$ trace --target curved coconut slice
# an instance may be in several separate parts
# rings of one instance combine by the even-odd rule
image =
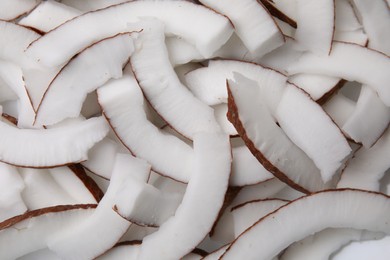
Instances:
[[[305,72],[305,73],[322,74],[330,76],[339,77],[351,81],[356,81],[365,84],[371,87],[376,91],[383,102],[388,106],[390,106],[390,89],[386,87],[390,80],[390,74],[383,72],[390,70],[390,60],[386,55],[358,45],[354,44],[338,42],[334,42],[330,56],[319,56],[309,53],[304,53],[298,61],[290,65],[288,70],[290,74],[293,74]]]
[[[17,216],[0,223],[0,255],[1,259],[16,259],[32,252],[46,248],[46,243],[50,237],[73,225],[76,225],[93,214],[93,213],[97,205],[85,204],[80,205],[75,205],[57,206],[30,211],[22,215]],[[37,239],[37,234],[39,234],[39,239]]]
[[[205,57],[209,56],[228,40],[233,31],[230,21],[225,17],[207,8],[184,1],[144,1],[140,0],[116,5],[93,12],[87,13],[65,23],[59,27],[42,37],[28,48],[27,53],[43,64],[50,67],[59,65],[65,62],[80,51],[98,40],[109,37],[118,33],[128,31],[128,24],[136,22],[142,17],[155,17],[162,21],[165,25],[166,33],[179,36],[195,46]],[[67,35],[73,35],[71,43],[67,39]],[[86,31],[93,32],[88,34],[83,33]],[[57,49],[61,49],[60,54]]]
[[[115,202],[123,191],[131,187],[131,181],[134,177],[134,175],[138,175],[138,178],[143,178],[140,176],[148,176],[150,172],[150,166],[144,161],[139,159],[133,158],[131,164],[127,164],[127,168],[123,168],[122,159],[128,160],[128,157],[124,157],[118,156],[117,164],[114,168],[109,187],[103,198],[94,212],[91,216],[81,221],[76,225],[70,227],[56,234],[48,239],[47,244],[49,249],[57,254],[63,259],[92,259],[102,254],[112,247],[121,237],[129,227],[131,223],[119,216],[113,209]],[[105,238],[96,240],[91,234],[99,234]],[[131,196],[126,198],[130,200]],[[74,239],[75,236],[79,239]],[[105,223],[103,226],[101,223]]]
[[[272,88],[267,84],[273,77],[271,72],[269,77],[262,79],[265,84],[260,85],[238,74],[235,77],[236,82],[228,80],[229,102],[229,111],[228,115],[229,119],[235,126],[241,137],[254,155],[263,165],[267,170],[292,187],[304,193],[325,189],[329,184],[325,185],[321,178],[320,173],[310,158],[292,142],[278,125],[277,125],[272,111],[276,111],[266,103],[271,102],[269,95],[273,95],[274,103],[271,103],[273,107],[277,106],[282,95],[281,93],[287,85],[282,82]]]
[[[315,1],[307,0],[297,0],[297,28],[295,36],[297,42],[312,52],[320,54],[330,54],[332,43],[335,26],[335,0],[319,0]]]
[[[0,222],[12,217],[22,214],[28,210],[22,198],[21,194],[25,186],[24,182],[16,168],[0,162],[0,216]]]
[[[288,203],[288,201],[277,199],[267,199],[263,200],[259,200],[251,201],[236,206],[231,209],[232,214],[233,218],[233,222],[235,237],[237,237],[247,229],[250,227],[260,219],[279,208],[284,205]]]
[[[131,65],[135,76],[146,98],[155,110],[177,131],[188,138],[192,139],[196,133],[201,131],[212,132],[219,131],[220,127],[216,121],[214,115],[213,110],[195,98],[179,80],[172,67],[169,62],[168,54],[165,47],[163,25],[157,20],[148,20],[143,22],[144,31],[141,32],[135,42],[136,48],[134,53],[131,57]]]
[[[49,167],[63,165],[75,162],[79,162],[87,159],[87,152],[94,144],[104,138],[108,131],[108,127],[104,119],[101,117],[87,120],[83,122],[73,124],[62,127],[50,129],[19,129],[0,121],[0,128],[2,133],[0,153],[0,160],[6,163],[26,167]],[[23,146],[23,149],[18,149]]]
[[[375,145],[369,148],[362,148],[357,151],[344,169],[337,187],[344,188],[357,188],[375,191],[379,191],[380,187],[380,183],[379,182],[386,172],[390,167],[390,163],[388,159],[388,154],[390,154],[390,130],[388,128],[381,138],[375,143]]]
[[[233,125],[229,122],[226,115],[228,111],[228,109],[227,104],[220,104],[213,107],[214,111],[215,117],[217,121],[221,127],[223,131],[231,136],[237,136],[238,134],[236,130]]]
[[[323,106],[324,111],[329,115],[340,128],[344,125],[353,113],[355,109],[357,103],[343,95],[342,93],[338,93],[338,94],[333,96],[330,100],[326,102]]]
[[[65,22],[81,14],[82,13],[78,10],[58,2],[54,1],[43,1],[40,5],[36,7],[33,11],[23,18],[18,22],[21,25],[29,27],[45,33],[51,30]]]
[[[237,238],[227,250],[221,259],[237,259],[237,257],[248,259],[270,259],[278,254],[289,245],[294,242],[303,239],[308,235],[330,227],[337,228],[346,228],[365,229],[376,232],[390,233],[390,198],[380,193],[376,193],[357,190],[345,190],[331,190],[317,193],[303,197],[292,202],[261,219]],[[299,224],[310,215],[310,221],[306,222],[305,227]],[[277,234],[271,240],[269,234]],[[317,207],[321,204],[321,210]],[[254,245],[262,245],[261,248]]]
[[[111,78],[118,78],[122,76],[122,69],[125,64],[134,50],[133,41],[130,34],[118,34],[120,35],[105,39],[87,48],[63,67],[59,73],[49,85],[37,110],[36,123],[42,125],[49,125],[54,124],[68,117],[77,117],[80,113],[83,102],[88,94],[103,84]]]
[[[156,172],[170,177],[179,181],[188,182],[190,176],[193,163],[193,151],[191,147],[177,138],[163,133],[148,120],[143,107],[144,103],[142,93],[134,78],[126,76],[121,79],[116,80],[108,83],[97,90],[99,102],[102,107],[105,116],[118,137],[125,146],[135,155],[148,161]]]
[[[362,86],[356,106],[353,112],[342,127],[343,131],[356,142],[361,143],[367,148],[371,147],[380,137],[389,125],[390,119],[390,108],[383,104],[383,103],[372,89],[366,86]]]
[[[274,20],[265,7],[259,2],[255,0],[234,0],[224,1],[200,0],[201,3],[227,16],[232,22],[236,33],[240,38],[248,49],[258,58],[284,44],[284,37]]]
[[[42,0],[2,0],[0,4],[0,19],[2,20],[6,20],[8,21],[16,19],[21,16],[27,13],[36,7],[41,1]]]
[[[144,259],[178,259],[190,252],[200,243],[210,230],[222,206],[229,179],[231,159],[229,137],[224,134],[199,133],[195,138],[194,142],[195,158],[196,164],[182,202],[176,211],[175,216],[167,220],[160,228],[157,232],[144,238],[140,250],[139,258]]]
[[[346,139],[339,128],[319,105],[305,92],[294,85],[290,84],[285,89],[275,115],[276,119],[283,130],[290,139],[312,159],[319,170],[322,178],[325,183],[331,180],[336,171],[343,165],[344,161],[352,151]]]
[[[359,241],[366,240],[377,239],[383,236],[375,232],[369,232],[362,230],[357,230],[348,228],[344,228],[336,229],[329,228],[321,231],[302,240],[291,245],[283,254],[280,258],[280,260],[297,260],[305,258],[316,259],[330,259],[332,254],[338,251],[339,249],[353,241]]]

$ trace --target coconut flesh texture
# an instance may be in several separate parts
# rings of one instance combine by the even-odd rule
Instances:
[[[51,1],[29,0],[2,0],[0,4],[0,215],[0,259],[203,259],[320,259],[337,258],[367,244],[390,234],[389,178],[390,66],[390,20],[389,1],[383,0],[267,0],[183,1],[141,0],[73,0]],[[380,241],[386,250],[389,246],[386,238]],[[353,241],[350,251],[341,248]]]

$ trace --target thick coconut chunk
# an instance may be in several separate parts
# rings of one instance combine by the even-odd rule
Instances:
[[[230,171],[231,158],[230,145],[228,135],[222,134],[199,133],[195,138],[194,142],[195,158],[195,167],[182,202],[176,211],[175,215],[163,224],[158,231],[144,238],[140,251],[138,259],[178,259],[190,252],[201,242],[211,229],[215,221],[222,206],[227,188]]]
[[[163,24],[157,20],[148,20],[143,23],[144,30],[140,34],[135,43],[137,48],[131,58],[131,65],[136,78],[146,98],[152,106],[165,120],[169,124],[177,131],[188,138],[192,139],[196,133],[201,131],[212,132],[219,131],[220,128],[215,118],[213,109],[204,104],[193,96],[191,92],[181,83],[169,61],[169,58],[165,43]]]
[[[260,57],[280,46],[284,43],[284,37],[272,16],[264,6],[259,1],[253,0],[228,0],[222,1],[204,0],[200,0],[201,3],[227,16],[232,22],[236,33],[251,53],[256,57]]]
[[[179,36],[191,43],[206,57],[211,55],[227,41],[233,32],[232,26],[229,20],[225,17],[203,6],[194,4],[187,1],[144,1],[134,1],[108,7],[107,8],[87,13],[65,23],[41,38],[30,46],[27,53],[46,66],[57,66],[64,63],[83,49],[95,42],[101,39],[106,38],[119,33],[128,31],[128,24],[136,22],[143,17],[155,17],[162,21],[165,25],[165,30],[167,34]],[[71,43],[67,35],[72,35]],[[61,48],[61,52],[57,51]]]
[[[47,88],[37,112],[36,123],[40,125],[49,125],[57,123],[66,118],[79,116],[83,102],[88,94],[103,84],[111,78],[118,78],[122,76],[122,69],[125,64],[134,50],[133,41],[130,34],[120,34],[111,38],[105,39],[97,43],[86,49],[68,63],[59,73]]]
[[[82,161],[87,159],[87,152],[94,144],[103,139],[109,130],[108,126],[103,118],[99,117],[61,127],[50,129],[21,129],[11,126],[4,122],[0,122],[0,130],[2,134],[0,141],[0,160],[9,164],[27,167],[33,167],[37,168],[59,166]]]
[[[294,85],[291,84],[286,87],[282,98],[276,111],[276,118],[281,127],[288,137],[311,158],[319,169],[324,182],[328,182],[336,172],[342,165],[344,160],[352,151],[346,139],[339,128],[325,112],[315,101],[311,99],[309,95]]]
[[[36,7],[41,1],[42,0],[2,0],[0,3],[0,19],[3,20],[13,20],[27,13]]]
[[[310,53],[305,53],[295,62],[291,64],[288,70],[289,74],[306,73],[320,74],[342,78],[351,81],[355,81],[366,84],[375,90],[383,102],[388,106],[390,106],[390,88],[387,87],[390,81],[390,74],[385,72],[390,71],[390,60],[388,56],[373,50],[354,44],[339,42],[333,42],[332,51],[329,56],[326,55],[320,56]]]
[[[221,259],[271,259],[276,256],[284,249],[292,243],[302,239],[309,235],[329,227],[336,228],[347,228],[364,229],[376,232],[383,232],[390,235],[390,198],[384,194],[355,190],[347,190],[331,190],[317,193],[303,197],[292,202],[261,219],[237,238],[227,250]],[[276,234],[270,238],[269,234]],[[306,224],[301,226],[303,220]],[[308,216],[310,221],[306,221]]]

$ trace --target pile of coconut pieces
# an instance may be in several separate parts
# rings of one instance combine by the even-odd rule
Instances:
[[[378,240],[390,235],[390,161],[390,4],[384,0],[202,0],[198,1],[150,0],[127,1],[119,0],[1,0],[0,5],[0,99],[2,117],[0,123],[0,259],[281,259],[329,259],[354,241]]]

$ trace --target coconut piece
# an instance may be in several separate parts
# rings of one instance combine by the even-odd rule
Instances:
[[[324,111],[329,115],[340,128],[344,125],[353,113],[355,109],[356,105],[356,102],[348,98],[343,94],[340,92],[338,94],[333,96],[330,100],[326,102],[323,106]]]
[[[95,259],[100,260],[116,260],[126,259],[133,260],[137,259],[140,249],[140,244],[137,242],[134,243],[133,242],[129,243],[123,243],[116,246],[97,258]]]
[[[194,144],[195,158],[196,163],[182,202],[176,211],[175,216],[169,219],[162,225],[158,231],[144,238],[140,250],[139,258],[144,259],[177,259],[192,251],[203,239],[211,229],[214,222],[222,206],[229,179],[231,159],[230,145],[228,136],[224,134],[200,133],[195,136]]]
[[[261,0],[261,2],[267,9],[271,14],[273,16],[276,18],[275,21],[281,21],[285,24],[287,24],[292,28],[297,28],[297,25],[294,19],[293,19],[286,14],[277,7],[274,2],[267,0]],[[278,25],[280,24],[278,23],[277,23]]]
[[[390,233],[389,214],[390,216],[390,198],[384,194],[355,190],[330,190],[317,193],[303,197],[292,202],[261,219],[234,241],[222,257],[222,259],[237,259],[237,257],[248,259],[271,259],[292,243],[306,237],[306,236],[330,227],[337,228],[346,228],[365,229],[376,232]],[[303,227],[299,225],[307,216],[311,216],[309,222]],[[278,234],[271,240],[269,234]],[[256,247],[257,244],[261,244],[261,247]],[[320,211],[318,205],[322,205]]]
[[[343,228],[335,229],[329,228],[321,231],[313,235],[309,236],[302,240],[293,244],[284,252],[280,258],[280,260],[298,260],[306,257],[326,260],[330,258],[333,253],[338,251],[339,249],[353,241],[362,241],[366,240],[377,239],[383,236],[379,233],[375,232],[369,232],[362,230],[358,230],[347,228]]]
[[[134,53],[131,57],[131,65],[135,76],[146,98],[155,110],[176,130],[183,135],[191,139],[197,132],[201,131],[212,132],[221,130],[215,119],[213,110],[195,98],[179,80],[172,67],[169,62],[168,54],[164,42],[164,25],[157,20],[148,20],[143,23],[144,31],[141,32],[135,42],[136,48]]]
[[[236,238],[247,229],[250,227],[260,219],[277,209],[284,205],[288,203],[288,201],[277,199],[267,199],[261,200],[249,201],[245,203],[236,206],[231,209],[233,219],[234,233]]]
[[[60,72],[50,84],[46,90],[37,111],[36,124],[49,125],[54,124],[68,117],[75,117],[79,116],[83,102],[88,94],[103,84],[111,78],[118,78],[122,76],[122,69],[125,64],[134,50],[133,41],[130,34],[118,34],[120,35],[105,39],[89,47],[83,51],[62,68]]]
[[[299,198],[305,195],[305,194],[290,187],[291,186],[287,186],[285,187],[275,194],[274,193],[273,198],[277,198],[283,200],[291,201]]]
[[[152,171],[148,183],[152,185],[158,189],[163,192],[181,194],[179,195],[184,196],[185,191],[187,187],[187,185],[181,182],[176,181],[170,178],[163,176],[160,175]]]
[[[256,57],[260,57],[280,46],[284,44],[284,37],[274,20],[265,7],[260,2],[253,0],[231,0],[222,2],[218,1],[204,0],[200,0],[201,3],[227,16],[232,22],[235,29],[235,33],[240,37],[244,44]]]
[[[363,27],[359,21],[354,10],[350,1],[346,0],[339,0],[335,1],[335,30],[341,32],[351,31],[355,31],[362,28]]]
[[[359,29],[355,31],[349,31],[345,32],[335,31],[334,38],[335,41],[347,42],[348,43],[354,43],[363,46],[367,46],[368,40],[368,38],[363,29]]]
[[[383,103],[372,89],[366,86],[362,86],[356,106],[353,112],[342,127],[343,131],[356,142],[361,143],[367,148],[371,147],[381,136],[388,126],[390,121],[390,108],[383,104]]]
[[[298,61],[290,65],[288,70],[290,74],[303,73],[301,72],[317,74],[316,73],[325,75],[339,77],[351,81],[355,81],[366,84],[375,90],[378,94],[381,100],[388,106],[390,106],[390,89],[386,87],[390,79],[390,74],[384,73],[382,72],[390,70],[390,60],[386,55],[364,47],[354,44],[338,42],[334,42],[330,56],[319,56],[309,53],[304,53]]]
[[[21,25],[29,27],[45,33],[51,30],[65,22],[81,14],[79,10],[58,2],[54,1],[43,1],[30,13],[26,16],[21,19],[18,23]]]
[[[332,184],[325,185],[321,178],[320,173],[311,159],[291,141],[280,127],[276,123],[274,116],[275,106],[277,106],[282,95],[280,94],[287,85],[282,82],[275,84],[273,72],[268,77],[261,79],[265,84],[259,84],[236,73],[235,82],[228,80],[229,102],[229,109],[228,118],[235,126],[238,132],[248,147],[258,160],[263,164],[264,168],[292,187],[302,192],[306,193],[324,189]],[[268,98],[271,94],[273,99]],[[274,85],[268,84],[271,81]]]
[[[228,109],[227,104],[220,104],[213,107],[214,109],[214,114],[217,121],[221,127],[223,131],[231,136],[237,136],[238,134],[236,130],[233,125],[229,122],[226,115],[228,111]]]
[[[127,167],[123,169],[123,160],[128,160],[128,157],[118,156],[111,178],[109,187],[103,198],[100,202],[94,213],[89,217],[81,221],[76,225],[72,226],[65,230],[56,234],[49,239],[47,243],[49,249],[57,254],[63,259],[92,259],[102,254],[112,247],[128,229],[131,223],[119,216],[113,209],[115,202],[123,191],[131,187],[129,184],[136,174],[140,178],[144,178],[150,174],[150,166],[143,160],[132,158],[131,164],[126,163]],[[90,234],[101,234],[105,239],[94,239]],[[126,198],[130,200],[131,196]],[[101,223],[107,223],[102,226]],[[74,239],[75,235],[78,239]]]
[[[297,0],[272,0],[275,6],[283,12],[290,17],[295,20],[297,19]]]
[[[96,205],[84,204],[82,205],[75,205],[57,206],[30,211],[22,215],[17,216],[0,223],[0,255],[1,259],[16,259],[32,252],[46,248],[47,242],[50,237],[67,228],[73,225],[76,225],[88,217],[92,215],[95,209]],[[37,234],[39,235],[39,239],[37,239]]]
[[[353,242],[345,247],[333,257],[334,260],[338,260],[347,259],[356,256],[363,258],[367,258],[372,257],[372,259],[380,259],[385,260],[386,256],[390,254],[389,247],[390,237],[388,236],[379,240],[374,240],[362,242]]]
[[[127,241],[139,240],[139,241],[143,240],[143,238],[157,231],[159,229],[155,227],[142,226],[138,225],[131,225],[127,231],[122,237],[120,241],[124,242]]]
[[[48,67],[57,66],[64,63],[77,53],[98,40],[109,37],[118,33],[128,31],[128,24],[136,22],[142,17],[155,17],[164,22],[166,33],[170,35],[176,35],[181,37],[196,47],[202,55],[209,56],[228,40],[233,31],[230,21],[225,17],[207,8],[184,1],[134,1],[112,6],[82,15],[61,25],[32,44],[28,49],[26,53]],[[62,37],[69,34],[73,35],[71,43]],[[93,32],[88,34],[83,33],[86,31]],[[61,48],[61,52],[57,51]]]
[[[2,0],[0,4],[0,19],[2,20],[6,20],[8,21],[16,19],[21,16],[29,12],[37,6],[41,1],[42,0]]]
[[[169,56],[170,63],[175,67],[179,65],[185,64],[192,61],[206,59],[199,52],[196,48],[195,46],[180,38],[176,37],[167,37],[165,40],[166,45]]]
[[[295,38],[299,44],[309,51],[319,54],[330,54],[332,43],[335,26],[335,0],[320,0],[316,1],[304,0],[297,0],[297,28]]]
[[[0,162],[0,172],[1,170],[0,179],[0,222],[12,217],[22,214],[28,210],[22,198],[21,194],[25,186],[24,182],[16,168]]]
[[[102,107],[105,116],[118,137],[125,146],[135,155],[148,161],[152,165],[152,169],[161,174],[183,182],[188,182],[191,172],[193,162],[193,151],[191,147],[177,138],[173,136],[162,133],[159,129],[149,122],[143,108],[144,102],[142,93],[134,78],[130,76],[125,76],[121,79],[111,81],[97,90],[99,103]]]
[[[61,260],[57,255],[46,248],[45,249],[41,249],[30,253],[18,258],[18,260]]]
[[[342,166],[345,159],[352,151],[346,139],[338,127],[334,124],[332,120],[318,104],[312,100],[308,94],[294,85],[290,84],[286,88],[276,111],[275,117],[283,130],[290,139],[312,159],[320,171],[322,179],[325,183],[331,180],[336,171]]]
[[[220,259],[220,258],[229,246],[231,244],[226,244],[228,245],[223,246],[220,248],[212,252],[203,258],[203,260],[216,260]]]
[[[390,152],[390,130],[388,128],[381,138],[370,148],[363,147],[357,151],[344,169],[337,187],[342,188],[355,188],[375,191],[379,191],[380,187],[380,181],[390,166],[389,160],[387,159]]]

